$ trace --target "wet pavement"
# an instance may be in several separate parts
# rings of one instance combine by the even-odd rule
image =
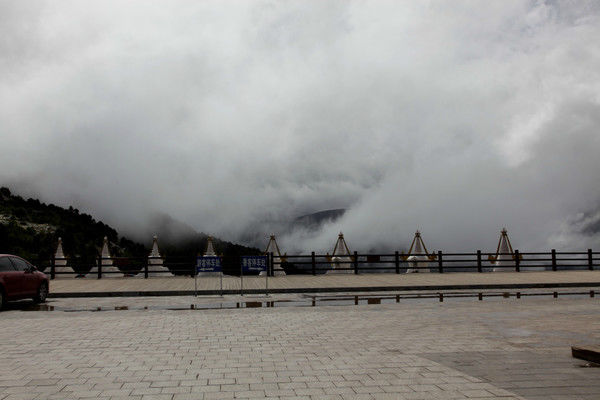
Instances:
[[[270,277],[260,277],[256,276],[244,277],[243,282],[239,277],[231,276],[198,278],[168,276],[145,279],[116,277],[97,279],[90,277],[79,279],[60,277],[50,282],[51,295],[69,297],[93,295],[99,297],[103,296],[166,295],[193,295],[194,291],[204,295],[226,294],[231,295],[254,293],[258,294],[271,293],[298,293],[337,292],[379,290],[456,290],[489,289],[494,287],[515,288],[550,286],[556,287],[577,286],[583,285],[600,287],[600,270],[590,271],[534,271],[491,273],[479,273],[455,272],[451,273],[377,274],[360,274],[294,275]]]
[[[0,317],[0,400],[33,399],[98,399],[169,400],[234,398],[259,399],[580,399],[600,399],[600,370],[570,356],[570,346],[600,344],[600,297],[584,288],[557,290],[540,289],[524,291],[479,291],[348,293],[338,295],[210,296],[68,298],[52,299],[42,306],[27,302],[13,303]]]
[[[479,291],[427,291],[417,292],[407,291],[370,293],[313,294],[285,294],[261,295],[189,296],[167,296],[127,297],[49,298],[45,304],[36,304],[30,301],[22,301],[10,303],[6,306],[7,311],[40,311],[87,312],[138,310],[193,310],[288,307],[348,306],[403,303],[425,303],[435,301],[443,302],[468,301],[500,301],[514,299],[525,301],[536,297],[549,299],[562,298],[597,298],[598,288],[578,288],[576,289],[536,289],[504,291],[495,290]]]

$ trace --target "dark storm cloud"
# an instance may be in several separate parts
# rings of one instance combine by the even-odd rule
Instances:
[[[600,103],[600,13],[596,2],[361,2],[334,1],[268,2],[28,2],[6,1],[0,3],[0,134],[6,149],[0,161],[0,182],[47,201],[75,205],[127,232],[145,231],[149,213],[165,212],[201,230],[234,239],[246,237],[249,231],[268,233],[279,222],[322,209],[349,208],[344,218],[316,233],[294,232],[281,239],[283,246],[300,249],[332,247],[337,231],[345,230],[349,243],[358,249],[387,245],[396,248],[410,240],[413,230],[421,228],[431,247],[455,249],[493,248],[499,229],[505,224],[518,247],[585,247],[598,242],[598,235],[576,225],[599,208],[600,191],[593,182],[599,171],[598,119]]]

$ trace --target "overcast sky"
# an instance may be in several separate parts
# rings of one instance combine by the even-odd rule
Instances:
[[[429,249],[494,251],[501,227],[506,226],[514,246],[524,250],[600,248],[600,1],[226,1],[180,2],[0,1],[0,183],[24,195],[67,206],[71,204],[127,233],[145,231],[151,214],[162,211],[202,231],[237,241],[247,232],[277,230],[277,222],[325,209],[348,208],[344,218],[316,233],[295,232],[279,238],[282,249],[332,250],[338,232],[343,230],[352,251],[384,246],[401,249],[420,228]]]

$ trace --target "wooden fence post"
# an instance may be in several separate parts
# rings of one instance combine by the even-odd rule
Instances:
[[[477,250],[477,272],[481,273],[482,271],[482,263],[481,250]]]
[[[557,250],[553,249],[551,251],[552,270],[553,271],[557,271],[557,264],[556,255],[556,251]]]
[[[354,274],[357,275],[358,273],[358,255],[357,251],[354,251]]]
[[[519,251],[517,250],[514,251],[515,262],[515,266],[516,272],[520,272],[520,258]]]
[[[438,251],[438,267],[439,273],[443,273],[443,267],[442,250]]]
[[[399,274],[400,272],[400,263],[399,252],[397,251],[395,251],[395,270],[396,274]]]
[[[97,279],[101,279],[102,277],[102,257],[101,255],[98,259],[98,268]]]
[[[593,258],[592,249],[588,249],[588,266],[589,270],[593,270]]]
[[[315,253],[313,250],[311,253],[312,275],[316,275],[316,264]]]
[[[55,257],[53,254],[51,258],[50,275],[52,280],[56,279],[55,278]]]

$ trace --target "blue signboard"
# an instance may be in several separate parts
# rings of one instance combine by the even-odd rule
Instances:
[[[199,256],[197,259],[196,272],[221,272],[222,270],[220,257],[214,256]]]
[[[249,272],[253,271],[257,272],[266,271],[267,269],[267,256],[241,256],[241,262],[242,270],[245,272]]]

